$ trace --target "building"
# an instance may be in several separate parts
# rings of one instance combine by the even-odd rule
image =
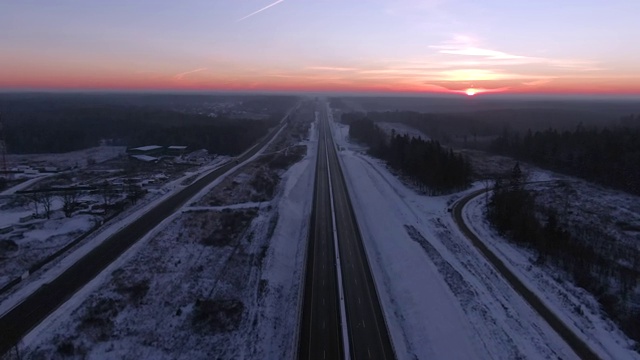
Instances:
[[[141,155],[150,156],[154,157],[163,155],[164,150],[164,146],[154,145],[148,145],[150,146],[145,146],[133,148],[131,148],[127,150],[127,154],[132,155]]]
[[[166,155],[173,156],[183,156],[187,148],[187,146],[169,146],[166,151]]]

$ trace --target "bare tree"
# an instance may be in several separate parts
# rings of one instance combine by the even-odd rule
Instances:
[[[50,192],[46,191],[45,192],[41,192],[39,196],[39,200],[43,207],[44,213],[47,219],[49,219],[51,214],[51,209],[53,202],[54,194]]]
[[[112,184],[105,180],[100,186],[100,194],[103,200],[104,207],[108,207],[118,196],[118,192],[117,191]]]
[[[136,183],[132,181],[128,181],[128,183],[126,187],[127,193],[127,197],[131,202],[132,204],[136,204],[138,200],[142,198],[144,196],[145,192],[145,191],[141,186]]]
[[[63,209],[64,213],[67,218],[71,217],[77,205],[77,201],[82,194],[82,192],[73,190],[68,190],[58,194],[63,203]]]
[[[34,214],[36,217],[39,216],[39,207],[40,203],[39,196],[40,198],[39,193],[35,192],[26,195],[26,197],[31,205],[33,206],[34,210]]]

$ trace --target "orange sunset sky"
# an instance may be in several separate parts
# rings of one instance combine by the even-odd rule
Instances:
[[[52,1],[3,2],[0,6],[0,90],[184,90],[319,91],[445,93],[640,94],[640,29],[636,15],[640,13],[640,1],[582,0],[521,2],[496,0],[482,1],[452,0],[340,1],[336,0],[220,1]]]

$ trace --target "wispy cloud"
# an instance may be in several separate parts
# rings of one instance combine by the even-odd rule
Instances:
[[[325,71],[344,72],[355,71],[359,70],[358,68],[348,67],[343,67],[323,66],[310,66],[305,68],[309,70]]]
[[[245,20],[266,10],[281,3],[285,1],[286,0],[278,0],[260,9],[241,18],[236,21],[236,22],[240,22]]]
[[[203,71],[207,70],[209,68],[199,68],[197,69],[196,69],[181,73],[174,75],[173,78],[175,80],[181,80],[187,75]]]
[[[603,70],[596,62],[586,60],[564,59],[553,59],[549,58],[514,54],[482,47],[479,41],[471,37],[462,35],[457,35],[450,40],[438,45],[433,45],[429,47],[436,50],[439,54],[460,56],[466,59],[473,59],[468,63],[480,66],[489,66],[530,65],[540,65],[549,68],[560,68],[564,70],[575,71],[592,71]]]

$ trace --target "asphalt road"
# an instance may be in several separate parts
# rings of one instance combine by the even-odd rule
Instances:
[[[349,347],[351,359],[396,359],[374,282],[357,222],[335,146],[332,136],[327,136],[328,141],[327,145],[335,211],[336,215],[339,248],[341,263],[349,339]],[[327,123],[327,114],[323,112],[323,120]]]
[[[320,185],[328,188],[329,184],[324,182],[327,175],[325,167],[328,166],[333,198],[344,293],[349,354],[350,359],[395,359],[394,353],[357,223],[331,133],[329,127],[326,108],[322,107],[320,113],[320,129],[318,161],[314,206],[315,213],[310,234],[310,250],[308,256],[302,328],[298,355],[300,359],[343,359],[343,349],[334,347],[340,344],[333,339],[340,334],[340,324],[335,328],[327,330],[309,323],[309,318],[332,319],[332,324],[337,315],[339,321],[339,308],[332,304],[330,308],[323,303],[330,295],[337,299],[337,290],[322,289],[316,282],[321,281],[325,283],[326,279],[336,273],[335,257],[319,255],[317,250],[332,252],[332,231],[331,204],[326,198],[325,190],[318,190]],[[318,275],[317,265],[324,261],[322,270],[331,267],[328,272]],[[317,236],[320,232],[329,238],[322,241],[323,247],[319,247]],[[331,356],[325,354],[324,349],[329,349],[335,355]],[[322,212],[323,222],[319,221],[318,212]]]
[[[515,291],[519,293],[540,316],[554,329],[581,359],[601,359],[598,355],[580,338],[552,311],[542,302],[540,298],[527,287],[516,275],[512,273],[498,257],[472,232],[465,222],[462,213],[464,206],[472,199],[486,192],[488,190],[480,190],[473,192],[461,199],[454,205],[452,213],[455,222],[463,233],[482,254],[507,281]]]
[[[236,166],[254,155],[266,145],[278,132],[282,127],[286,126],[286,119],[279,126],[275,128],[255,146],[242,155],[220,167],[162,202],[133,222],[107,239],[48,284],[42,286],[11,310],[0,317],[0,354],[4,354],[16,344],[32,329],[116,259],[126,250],[210,183]]]
[[[308,243],[303,310],[298,352],[298,359],[342,359],[343,357],[337,272],[335,264],[335,254],[331,205],[325,137],[327,133],[324,126],[320,126],[316,174],[314,189],[314,197]]]

